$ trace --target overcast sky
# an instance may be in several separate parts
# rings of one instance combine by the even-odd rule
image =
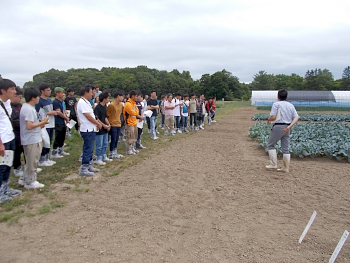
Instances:
[[[197,79],[206,73],[212,74],[223,69],[229,71],[242,82],[251,82],[254,75],[263,70],[270,74],[287,74],[296,73],[303,76],[308,69],[327,68],[333,73],[335,79],[341,78],[342,70],[350,64],[350,1],[340,0],[327,1],[301,0],[288,1],[282,0],[176,0],[149,1],[145,0],[111,1],[72,0],[68,1],[1,0],[0,32],[0,73],[3,78],[10,78],[18,85],[22,86],[26,81],[32,80],[33,75],[53,69],[66,70],[71,68],[134,67],[142,65],[157,69],[170,71],[174,69],[190,71],[193,78]]]

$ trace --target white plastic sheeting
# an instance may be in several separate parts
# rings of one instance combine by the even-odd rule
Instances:
[[[319,106],[342,107],[350,107],[350,91],[289,91],[287,100],[296,106]],[[277,90],[267,91],[252,91],[251,104],[253,106],[270,106],[277,101]]]

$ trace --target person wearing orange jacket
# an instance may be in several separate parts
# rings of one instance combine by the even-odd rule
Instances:
[[[127,101],[124,106],[123,114],[125,122],[126,138],[127,136],[126,145],[126,154],[131,155],[135,155],[138,151],[136,150],[134,145],[137,140],[138,131],[137,124],[137,119],[140,119],[140,121],[143,121],[143,116],[139,115],[139,111],[137,106],[136,103],[136,97],[138,93],[136,90],[132,90],[129,94],[129,98]]]

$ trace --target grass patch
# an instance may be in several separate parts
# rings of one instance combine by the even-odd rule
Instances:
[[[46,214],[51,212],[54,209],[63,207],[65,204],[65,202],[59,201],[52,201],[48,204],[46,204],[42,206],[42,207],[38,209],[37,214],[38,215]]]
[[[24,209],[17,209],[8,213],[2,213],[0,217],[0,222],[7,222],[8,225],[11,225],[18,222],[20,218],[24,213]]]
[[[113,171],[110,175],[111,176],[115,176],[119,175],[120,171],[119,173],[119,170],[115,170],[117,171]]]
[[[51,207],[48,205],[43,205],[42,207],[38,209],[38,213],[39,215],[49,213],[51,211]]]

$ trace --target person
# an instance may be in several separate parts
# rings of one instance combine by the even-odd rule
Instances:
[[[187,130],[188,118],[188,114],[189,102],[189,98],[188,94],[185,94],[183,98],[184,99],[182,109],[182,114],[181,112],[182,118],[182,131],[188,133],[186,132],[190,132]]]
[[[99,96],[96,96],[95,94],[94,105],[94,109],[99,103]]]
[[[143,130],[143,120],[138,119],[137,122],[138,133],[137,138],[136,145],[136,149],[144,149],[147,147],[144,147],[141,143],[141,137]],[[143,111],[144,105],[143,97],[142,93],[139,92],[139,93],[136,98],[136,104],[138,108],[140,117],[141,116],[144,116],[144,109]]]
[[[182,94],[179,92],[177,92],[175,96],[174,103],[175,101],[174,118],[175,122],[175,126],[174,133],[182,133],[181,129],[180,124],[182,109],[183,101],[181,99]]]
[[[192,93],[190,94],[191,98],[189,102],[189,106],[190,120],[190,131],[197,130],[198,130],[197,123],[197,101],[196,97],[194,93]]]
[[[53,111],[53,105],[51,99],[50,100],[51,90],[50,85],[46,83],[42,83],[39,87],[40,94],[39,103],[35,105],[36,110],[39,114],[41,120],[43,120],[45,116],[49,116],[49,120],[45,126],[45,127],[50,139],[50,145],[52,144],[53,136],[55,125],[55,116],[57,115],[57,111]],[[55,164],[57,162],[50,160],[49,155],[50,157],[50,148],[47,148],[43,147],[41,155],[38,166],[51,166]]]
[[[215,118],[215,114],[216,106],[215,105],[216,101],[216,97],[214,97],[212,103],[212,113],[211,122],[215,123],[216,122]]]
[[[122,91],[117,91],[114,95],[114,101],[110,103],[108,107],[106,112],[108,120],[111,126],[111,128],[109,132],[111,137],[110,148],[109,156],[108,157],[112,159],[116,158],[120,159],[119,158],[123,157],[123,155],[117,153],[117,147],[122,125],[122,119],[121,121],[123,110],[123,105],[122,103],[124,99],[124,92]]]
[[[197,122],[199,122],[199,129],[204,129],[203,124],[204,126],[205,109],[205,101],[204,94],[201,94],[199,100],[197,102]]]
[[[72,88],[68,88],[67,91],[67,97],[65,98],[66,110],[67,111],[69,111],[69,120],[73,120],[76,122],[75,127],[76,131],[79,131],[79,123],[78,121],[76,112],[77,108],[77,100],[75,96],[74,95],[74,91]],[[71,132],[71,129],[68,129],[68,133],[70,136]]]
[[[164,135],[166,136],[168,135],[168,131],[170,128],[170,133],[173,137],[175,135],[174,128],[174,115],[175,103],[174,101],[171,93],[170,92],[167,96],[167,100],[164,102],[165,124],[165,130]]]
[[[52,157],[53,158],[61,158],[61,157],[69,155],[69,153],[66,153],[63,148],[66,134],[66,130],[67,128],[65,122],[69,122],[69,118],[65,115],[64,110],[63,104],[65,93],[64,89],[60,87],[56,87],[55,92],[56,96],[53,102],[53,109],[58,113],[55,117],[55,139],[53,144]]]
[[[151,126],[150,117],[146,116],[146,118],[145,122],[147,123],[148,133],[151,134],[152,130],[151,131]],[[146,94],[145,94],[143,102],[144,102],[144,109],[142,110],[146,111],[148,110],[148,106],[147,104],[149,96]]]
[[[82,164],[78,171],[81,176],[93,176],[94,172],[98,172],[99,169],[92,167],[92,157],[93,153],[96,134],[97,131],[102,128],[101,123],[96,120],[93,110],[92,106],[89,100],[92,98],[93,91],[92,90],[93,86],[89,84],[83,87],[82,86],[80,93],[81,97],[78,102],[77,107],[77,115],[80,122],[80,133],[83,139],[83,145]]]
[[[15,176],[21,176],[23,172],[22,169],[23,168],[21,162],[21,155],[23,152],[23,146],[21,145],[20,136],[20,111],[22,106],[21,102],[22,96],[23,93],[19,87],[16,87],[16,92],[15,96],[11,100],[11,105],[12,109],[11,120],[12,125],[14,134],[15,134],[15,147],[13,163],[13,172]]]
[[[205,105],[206,112],[208,117],[208,124],[210,125],[212,121],[212,119],[215,114],[214,110],[212,109],[213,105],[213,98],[211,97],[210,96],[206,104]]]
[[[89,98],[89,101],[93,109],[95,106],[95,102],[96,88],[95,86],[91,86],[92,88],[92,96],[90,100]]]
[[[101,123],[102,127],[98,132],[96,135],[96,151],[97,159],[94,164],[101,165],[105,165],[107,161],[108,162],[113,161],[107,157],[106,153],[108,146],[108,132],[110,131],[110,127],[111,127],[106,114],[107,108],[106,104],[109,102],[109,93],[105,92],[101,92],[99,96],[99,104],[95,107],[94,112],[95,116],[100,123]]]
[[[25,169],[23,173],[18,182],[19,185],[23,185],[25,189],[30,189],[41,188],[45,185],[40,183],[37,180],[37,166],[42,150],[42,134],[41,129],[44,129],[49,117],[45,116],[41,122],[37,111],[36,113],[35,105],[39,103],[40,91],[34,87],[30,87],[25,89],[24,96],[26,103],[24,103],[21,109],[20,114],[20,131],[21,143],[23,146],[26,163]]]
[[[95,86],[95,97],[99,97],[99,95],[103,92],[99,90],[99,86]]]
[[[161,124],[159,125],[161,129],[164,129],[165,127],[165,122],[164,107],[164,102],[165,102],[167,98],[166,99],[166,94],[162,94],[161,97],[161,101],[159,103],[160,110],[161,116]]]
[[[158,139],[157,134],[157,122],[159,105],[158,104],[156,91],[152,90],[154,91],[151,91],[151,97],[147,102],[147,106],[148,110],[152,110],[152,115],[150,118],[150,124],[151,134],[151,138],[155,140]]]
[[[139,113],[138,109],[136,105],[136,97],[138,93],[136,90],[132,90],[129,94],[129,98],[127,102],[125,104],[123,112],[125,123],[125,130],[127,139],[126,140],[126,153],[129,155],[134,155],[139,152],[134,147],[134,145],[137,139],[137,119],[139,119],[143,122],[143,116],[140,116]]]
[[[268,143],[268,149],[270,164],[265,167],[269,170],[276,170],[280,172],[289,172],[290,160],[289,144],[290,142],[290,131],[292,127],[299,119],[299,117],[293,104],[286,101],[288,94],[287,89],[282,89],[278,91],[278,95],[277,97],[278,101],[273,104],[271,109],[270,116],[267,121],[268,126],[272,122],[274,122],[270,135]],[[276,143],[280,140],[281,141],[281,145],[283,156],[283,169],[277,169],[277,154],[275,147]],[[279,120],[276,116],[280,116]]]
[[[10,117],[13,112],[9,113],[5,105],[10,100],[14,98],[16,93],[16,84],[12,81],[8,79],[1,79],[0,82],[0,145],[0,156],[5,157],[6,151],[15,151],[15,135],[11,124]],[[9,186],[9,181],[11,170],[12,163],[8,163],[7,165],[0,165],[0,203],[12,200],[11,196],[16,196],[22,193],[20,190],[11,189]]]
[[[126,139],[125,122],[123,112],[121,115],[121,125],[120,136],[120,140],[125,142],[126,140]],[[122,102],[123,110],[124,113],[124,107],[126,102],[129,98],[129,94],[125,94],[124,99]]]

